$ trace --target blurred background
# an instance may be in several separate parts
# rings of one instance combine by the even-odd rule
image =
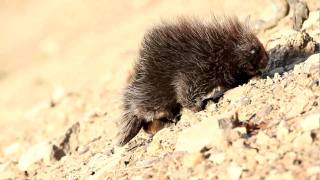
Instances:
[[[75,90],[79,88],[95,86],[97,82],[106,78],[112,79],[112,83],[121,82],[121,78],[125,75],[128,65],[135,59],[141,38],[147,29],[162,19],[169,19],[181,15],[193,15],[206,18],[212,14],[234,14],[242,18],[250,17],[254,19],[268,20],[276,10],[276,6],[272,6],[269,1],[259,0],[250,0],[245,2],[229,0],[225,1],[211,0],[134,0],[130,1],[120,0],[102,0],[96,1],[80,0],[76,1],[66,0],[51,1],[47,0],[2,0],[0,4],[0,107],[0,123],[20,120],[25,111],[32,105],[47,97],[58,87]],[[116,84],[115,90],[119,88]]]

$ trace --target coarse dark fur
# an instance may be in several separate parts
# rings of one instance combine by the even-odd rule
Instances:
[[[144,37],[141,48],[139,52],[139,57],[134,69],[134,73],[123,95],[123,116],[119,124],[118,145],[124,145],[129,141],[143,128],[147,131],[154,133],[167,121],[173,121],[180,106],[190,109],[195,112],[199,111],[203,109],[203,102],[210,92],[216,88],[224,90],[230,89],[247,82],[251,78],[257,74],[266,67],[268,60],[264,47],[247,25],[242,25],[236,17],[222,17],[220,18],[212,18],[209,22],[205,23],[196,19],[188,18],[179,18],[176,22],[170,23],[164,23],[151,29]]]

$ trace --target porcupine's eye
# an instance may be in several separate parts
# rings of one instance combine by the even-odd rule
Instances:
[[[259,59],[260,53],[260,49],[256,47],[252,47],[249,52],[250,54],[249,60],[251,65],[256,68],[258,68],[259,61],[260,57]]]
[[[253,47],[250,51],[251,56],[252,55],[256,55],[257,54],[257,50],[254,48]]]
[[[249,51],[251,55],[251,56],[255,57],[259,55],[260,49],[259,47],[251,47],[250,51]]]

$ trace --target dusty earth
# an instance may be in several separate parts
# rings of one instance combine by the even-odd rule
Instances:
[[[0,132],[0,179],[193,179],[320,179],[320,25],[320,1],[314,0],[245,1],[184,1],[180,0],[166,1],[155,0],[113,1],[44,1],[29,0],[25,1],[0,1],[0,19],[2,23],[0,30]],[[120,115],[120,96],[137,55],[138,47],[144,32],[162,19],[170,19],[183,15],[191,15],[207,19],[212,13],[219,14],[233,14],[239,16],[242,20],[250,22],[267,49],[270,59],[270,64],[263,76],[252,80],[248,83],[228,91],[216,102],[209,102],[204,111],[194,113],[182,109],[180,121],[160,131],[153,137],[149,137],[142,131],[125,147],[114,146],[117,129],[115,125]]]

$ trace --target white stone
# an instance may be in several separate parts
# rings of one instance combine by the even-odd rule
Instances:
[[[288,106],[286,114],[287,119],[288,118],[292,118],[298,116],[303,112],[305,108],[308,104],[309,103],[309,99],[312,95],[313,94],[309,92],[311,91],[305,90],[303,91],[302,91],[294,98],[293,98]]]
[[[320,174],[320,166],[312,166],[314,167],[310,167],[307,169],[307,173],[309,177],[310,176],[317,174]]]
[[[23,171],[28,169],[28,167],[37,162],[41,160],[44,160],[48,162],[50,159],[51,151],[52,149],[49,143],[47,142],[41,142],[29,148],[20,158],[18,164],[18,168]]]
[[[293,146],[297,149],[301,149],[305,147],[306,145],[310,145],[312,142],[312,138],[310,132],[306,132],[296,138],[293,143]]]
[[[238,180],[240,177],[242,173],[242,168],[237,165],[230,165],[232,166],[228,167],[227,172],[228,170],[228,174],[232,180]]]
[[[58,102],[64,97],[65,97],[66,93],[63,87],[62,87],[59,86],[55,88],[52,94],[52,95],[51,99],[53,103],[57,103]]]
[[[220,144],[221,146],[221,141],[223,140],[222,131],[223,130],[219,129],[218,120],[209,118],[193,126],[182,131],[179,135],[176,146],[176,151],[178,151],[197,152],[201,150],[204,147],[211,144],[219,146]]]
[[[308,58],[304,63],[306,69],[303,70],[306,70],[308,73],[312,67],[315,67],[319,69],[320,67],[320,53],[316,53],[318,54],[314,54],[309,57]]]
[[[19,143],[14,143],[10,145],[4,149],[4,155],[7,156],[15,153],[18,152],[21,146]]]
[[[293,180],[294,178],[292,174],[293,173],[289,171],[287,172],[276,174],[271,174],[266,177],[266,180]]]
[[[122,155],[125,151],[125,147],[115,147],[113,156],[109,157],[103,154],[99,153],[92,157],[91,158],[89,161],[88,166],[91,169],[98,169],[95,174],[89,177],[89,179],[94,180],[98,180],[103,179],[111,172],[115,172],[118,170],[115,168],[121,160]]]
[[[217,164],[221,164],[225,159],[225,153],[215,153],[217,154],[213,154],[209,157],[209,161],[210,159],[213,163]]]
[[[195,166],[201,162],[203,161],[203,154],[199,152],[194,153],[186,154],[183,158],[183,165],[186,167],[191,168]]]
[[[270,144],[268,143],[272,140],[271,139],[268,135],[261,131],[260,131],[257,136],[256,141],[257,144],[260,145],[265,145]]]
[[[287,136],[289,133],[289,129],[288,129],[286,124],[284,120],[283,121],[282,120],[277,128],[277,130],[276,135],[278,140],[284,140]]]
[[[306,117],[301,121],[300,120],[300,125],[304,131],[307,131],[320,128],[320,113],[317,113],[309,115]]]

